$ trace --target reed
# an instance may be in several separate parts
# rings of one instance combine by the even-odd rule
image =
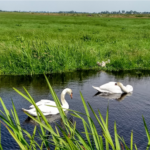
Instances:
[[[86,103],[81,93],[80,94],[83,105],[85,110],[85,114],[81,114],[81,113],[74,110],[69,110],[71,113],[71,115],[81,120],[84,128],[84,130],[81,134],[76,128],[76,123],[72,123],[68,120],[66,115],[63,111],[61,107],[60,102],[56,94],[52,88],[46,76],[45,76],[48,86],[59,111],[63,122],[63,128],[56,123],[55,130],[48,122],[46,118],[35,104],[34,100],[25,88],[24,88],[26,95],[14,88],[15,91],[22,96],[28,101],[35,106],[38,116],[39,117],[35,118],[29,114],[25,112],[32,119],[40,125],[41,132],[38,136],[36,133],[37,128],[36,125],[33,131],[33,134],[28,133],[27,131],[21,128],[20,122],[14,105],[12,102],[13,108],[10,112],[7,108],[1,98],[0,101],[3,107],[4,111],[0,111],[1,124],[2,124],[6,127],[10,134],[18,144],[21,149],[43,149],[45,146],[48,150],[50,149],[50,145],[54,145],[56,150],[63,150],[61,149],[70,150],[85,150],[83,149],[89,150],[93,150],[97,149],[104,150],[104,149],[109,150],[109,149],[116,150],[133,150],[133,146],[137,150],[137,146],[133,142],[133,131],[131,134],[130,146],[127,146],[124,139],[118,135],[117,130],[116,121],[114,124],[114,139],[109,131],[108,127],[109,113],[109,106],[107,109],[106,116],[105,120],[98,109],[98,116],[90,104]],[[91,110],[100,127],[103,133],[99,133],[95,125],[93,120],[90,115],[89,110]],[[146,150],[148,150],[150,141],[150,134],[147,127],[146,123],[143,116],[144,126],[148,140],[148,144]],[[41,138],[41,143],[36,141],[35,137]],[[51,135],[46,135],[48,131]],[[1,150],[3,145],[0,145]]]

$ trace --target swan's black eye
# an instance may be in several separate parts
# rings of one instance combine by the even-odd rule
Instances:
[[[117,85],[117,83],[114,84]]]

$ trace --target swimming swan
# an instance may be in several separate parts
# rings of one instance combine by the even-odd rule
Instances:
[[[118,82],[110,82],[105,84],[104,84],[99,87],[96,87],[92,86],[92,87],[100,92],[111,93],[131,93],[133,91],[133,87],[130,85],[124,86],[122,83]]]
[[[54,115],[59,113],[59,112],[58,108],[54,107],[51,107],[47,105],[56,106],[56,103],[54,101],[50,100],[47,100],[43,99],[38,102],[36,104],[43,114],[43,115],[47,116],[48,115]],[[62,107],[65,112],[69,107],[69,105],[65,99],[65,96],[67,92],[70,96],[72,99],[72,94],[73,94],[71,89],[67,88],[63,90],[61,94],[61,97]],[[37,116],[36,110],[34,106],[35,105],[32,105],[28,108],[32,108],[28,110],[23,108],[22,109],[23,111],[28,113],[33,116]]]

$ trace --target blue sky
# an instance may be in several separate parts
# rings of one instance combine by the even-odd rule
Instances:
[[[76,1],[72,0],[67,1],[61,0],[54,0],[56,1],[50,0],[43,0],[39,1],[35,0],[20,0],[16,1],[12,0],[0,0],[0,10],[4,10],[13,11],[15,10],[20,11],[47,11],[51,12],[66,11],[71,11],[71,10],[79,12],[99,12],[108,10],[109,11],[116,11],[123,10],[128,11],[133,10],[141,12],[146,11],[150,12],[150,0],[143,1],[141,0],[118,0],[119,1],[113,0],[87,0],[81,0],[83,1],[77,0]]]

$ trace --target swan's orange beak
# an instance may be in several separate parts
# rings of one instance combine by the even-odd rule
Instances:
[[[72,100],[73,95],[71,92],[71,95],[70,96]]]

